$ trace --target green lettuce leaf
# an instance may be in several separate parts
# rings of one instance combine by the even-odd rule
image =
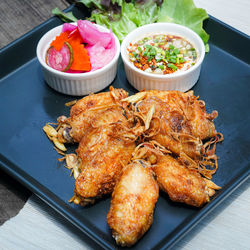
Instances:
[[[83,4],[92,11],[89,20],[95,22],[100,25],[104,25],[108,28],[111,28],[121,42],[127,34],[136,28],[146,24],[157,22],[168,22],[180,24],[188,27],[194,31],[200,36],[204,43],[206,48],[206,52],[210,51],[208,43],[209,36],[203,28],[203,21],[208,18],[208,16],[205,10],[200,8],[196,8],[192,0],[79,0],[77,3]],[[57,8],[53,10],[53,14],[58,15],[64,22],[76,21],[76,18],[70,13],[63,13]]]
[[[94,0],[96,1],[88,0],[80,0],[76,2],[84,4],[87,8],[92,8],[92,9],[94,8],[102,10],[104,10],[104,9],[101,3],[101,0]]]
[[[198,8],[194,5],[193,0],[164,0],[161,6],[158,16],[158,18],[157,22],[168,22],[180,24],[190,28],[191,29],[199,35],[202,39],[205,45],[207,44],[209,37],[209,36],[203,28],[203,21],[208,18],[208,15],[204,9]]]
[[[97,24],[106,26],[107,28],[111,28],[114,33],[118,38],[121,42],[123,40],[128,33],[136,28],[137,28],[136,24],[128,18],[129,17],[125,14],[114,19],[110,20],[108,15],[102,13],[94,12],[93,12],[90,18],[91,21],[95,21]]]
[[[64,22],[76,22],[78,19],[74,16],[72,12],[68,12],[66,13],[62,12],[59,8],[55,8],[52,10],[52,14],[56,15],[57,16]]]
[[[96,9],[104,11],[109,11],[114,10],[118,7],[116,6],[122,6],[123,0],[90,0],[80,0],[76,2],[79,3],[81,3],[85,5],[88,8],[92,9]]]
[[[141,2],[143,1],[138,1],[133,4],[134,3],[128,3],[127,5],[126,1],[123,5],[122,11],[122,15],[124,14],[128,16],[129,19],[135,23],[137,27],[147,24],[156,22],[158,17],[157,17],[159,9],[159,8],[156,3],[152,0],[148,0],[150,1]]]
[[[157,16],[159,9],[156,3],[152,0],[148,0],[144,2],[140,1],[136,1],[128,3],[124,1],[120,0],[113,0],[111,4],[108,6],[103,5],[104,1],[101,1],[102,6],[99,8],[92,11],[91,15],[90,20],[95,22],[100,25],[104,25],[109,28],[111,28],[116,35],[121,42],[127,34],[136,28],[143,25],[155,22],[157,21]],[[81,2],[85,1],[92,2],[91,5],[89,2],[88,6],[95,4],[93,2],[99,1],[101,0],[82,0]]]

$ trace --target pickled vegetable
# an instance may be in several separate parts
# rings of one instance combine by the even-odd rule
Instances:
[[[47,50],[46,57],[46,63],[51,67],[56,70],[61,71],[67,71],[70,67],[73,61],[73,53],[72,48],[69,43],[65,42],[61,49],[59,51],[53,46],[52,46]]]

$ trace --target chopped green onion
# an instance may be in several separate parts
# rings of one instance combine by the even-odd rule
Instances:
[[[169,61],[173,63],[176,63],[176,57],[171,56]]]
[[[180,63],[184,63],[186,60],[183,58],[181,58],[179,59]]]
[[[143,57],[147,56],[148,52],[148,48],[146,48],[143,54]]]
[[[161,59],[166,63],[168,63],[168,60],[165,59]]]
[[[165,51],[165,58],[166,58],[170,56],[169,51]]]
[[[169,48],[170,50],[174,50],[175,47],[171,44],[170,43]]]
[[[150,61],[154,58],[151,56],[149,56],[147,60],[148,63]]]
[[[151,49],[152,47],[153,46],[146,44],[148,45],[145,45],[146,48]]]
[[[179,49],[175,48],[173,51],[174,54],[178,55],[180,53]]]
[[[197,54],[196,51],[192,51],[192,55],[194,60],[197,58]]]
[[[162,70],[164,70],[164,65],[159,65],[158,67]]]
[[[134,56],[135,58],[138,54],[136,52],[132,52],[132,53]]]
[[[175,71],[179,68],[177,67],[173,64],[169,63],[166,65],[174,71]]]
[[[150,52],[152,56],[155,56],[156,54],[156,50],[153,46]]]

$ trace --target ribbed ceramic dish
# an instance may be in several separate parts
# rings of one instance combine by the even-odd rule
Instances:
[[[142,26],[136,29],[129,33],[123,41],[121,47],[121,54],[124,65],[126,76],[131,85],[133,85],[136,89],[141,90],[145,89],[146,90],[154,89],[163,90],[173,90],[186,91],[192,88],[198,80],[200,73],[201,66],[205,55],[205,47],[203,42],[199,36],[194,32],[190,29],[181,25],[170,23],[155,23]],[[127,49],[130,43],[133,43],[140,39],[144,37],[153,34],[165,34],[176,35],[182,37],[191,43],[196,49],[198,53],[198,59],[194,66],[185,71],[176,72],[176,73],[162,75],[150,73],[144,71],[137,68],[129,61]]]

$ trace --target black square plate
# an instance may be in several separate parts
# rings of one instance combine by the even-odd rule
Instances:
[[[58,18],[54,17],[34,29],[19,39],[4,48],[0,52],[0,167],[27,187],[60,213],[104,248],[117,248],[106,222],[106,217],[110,204],[110,198],[101,200],[91,207],[84,208],[67,203],[73,194],[74,184],[74,179],[69,176],[69,172],[63,165],[57,161],[58,155],[45,135],[42,129],[46,122],[54,122],[59,115],[63,114],[68,115],[70,110],[63,104],[76,98],[58,93],[50,88],[44,81],[39,63],[35,53],[37,42],[44,33],[61,23]],[[215,108],[220,113],[215,122],[217,130],[223,133],[225,140],[217,146],[217,154],[219,158],[219,168],[213,180],[222,187],[210,203],[199,209],[171,202],[166,195],[161,194],[155,210],[153,225],[145,235],[133,248],[140,249],[166,248],[171,246],[207,214],[249,176],[250,158],[249,150],[250,146],[250,110],[250,96],[249,37],[211,17],[205,24],[205,28],[211,36],[210,43],[210,52],[206,55],[199,80],[193,89],[195,94],[205,101],[209,113]],[[126,81],[123,65],[120,59],[116,80],[111,84],[115,87],[121,87],[133,94],[136,90]],[[88,14],[87,9],[79,10],[72,5],[68,10],[72,10],[78,18],[83,18]]]

